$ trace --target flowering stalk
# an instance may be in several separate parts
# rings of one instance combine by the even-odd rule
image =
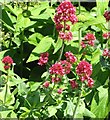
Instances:
[[[73,115],[73,119],[74,119],[76,112],[77,109],[80,101],[81,95],[82,84],[81,85],[80,89],[81,88],[80,90],[79,88],[79,95],[78,96],[76,105],[74,109]],[[80,54],[80,50],[81,46],[80,48],[81,44],[81,38],[82,32],[80,27],[78,33],[79,45],[79,52]],[[79,2],[79,15],[81,11],[80,5],[81,7],[80,2],[80,0],[79,0],[78,4]]]
[[[13,63],[13,59],[9,56],[5,56],[2,60],[2,62],[4,65],[4,69],[7,73],[6,86],[6,88],[4,98],[4,105],[6,103],[6,99],[8,87],[8,86],[9,72],[10,68]]]

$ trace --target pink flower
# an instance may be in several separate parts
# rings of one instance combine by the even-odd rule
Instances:
[[[63,40],[67,40],[68,41],[72,40],[73,37],[71,32],[66,32],[66,33],[61,31],[60,33],[59,31],[59,37]]]
[[[61,81],[61,78],[57,76],[56,77],[52,77],[51,79],[54,84],[54,82],[57,83]]]
[[[9,65],[13,64],[13,59],[9,56],[7,56],[2,59],[2,63],[4,63],[6,65],[11,64]]]
[[[65,60],[61,61],[60,62],[63,68],[64,74],[69,74],[71,70],[71,64]]]
[[[73,37],[72,32],[66,32],[66,35],[65,40],[69,41],[72,40]]]
[[[109,39],[110,37],[110,32],[106,33],[105,33],[101,36],[103,36],[103,39]]]
[[[72,17],[72,15],[74,15],[76,11],[75,7],[73,5],[70,1],[67,1],[67,0],[64,1],[57,7],[56,11],[58,12],[56,14],[54,18],[55,23],[58,23],[63,21],[68,21],[70,19],[72,20],[72,24],[74,20],[74,16]],[[71,17],[72,17],[72,18]],[[73,18],[73,19],[72,18]],[[76,20],[76,19],[75,20]]]
[[[66,28],[64,29],[69,30],[70,30],[70,25],[66,24]]]
[[[66,60],[72,64],[76,62],[77,60],[77,58],[72,54],[74,53],[71,53],[70,51],[65,53]]]
[[[59,88],[57,91],[58,94],[62,94],[63,90],[62,88]]]
[[[62,28],[63,28],[65,27],[61,24],[56,24],[56,28],[58,32],[62,30]]]
[[[43,85],[44,88],[48,88],[50,83],[49,81],[45,81]]]
[[[110,58],[110,50],[106,48],[105,50],[104,48],[103,55],[103,56],[108,57]]]
[[[6,70],[7,70],[11,67],[9,65],[5,65],[4,68]]]
[[[75,14],[71,14],[73,15],[70,15],[69,19],[72,23],[73,24],[74,24],[79,21],[78,20],[78,19]]]
[[[60,33],[59,31],[59,37],[63,40],[67,39],[66,38],[66,34],[65,33],[61,31]]]
[[[88,83],[88,87],[91,87],[89,88],[93,87],[94,83],[94,80],[91,78],[90,77],[87,81]]]
[[[80,80],[83,82],[89,78],[89,76],[80,76]]]
[[[83,61],[80,62],[76,68],[76,73],[80,76],[90,76],[92,73],[92,65],[87,62],[83,60]]]
[[[47,53],[42,53],[40,56],[39,60],[38,65],[42,65],[41,66],[47,63],[48,61],[49,53],[45,52]]]
[[[87,33],[84,37],[84,39],[81,43],[82,48],[86,48],[87,45],[94,46],[94,42],[96,39],[96,38],[93,34],[89,33]]]
[[[84,37],[84,39],[89,41],[94,40],[96,39],[94,35],[90,33],[87,33]]]
[[[70,84],[73,90],[74,89],[78,87],[78,85],[75,80],[70,80]]]
[[[106,21],[109,21],[110,19],[110,11],[105,11],[104,16],[106,19]]]
[[[82,48],[86,48],[86,44],[82,41],[81,44]]]
[[[4,66],[5,71],[6,70],[8,70],[13,63],[13,59],[9,56],[7,56],[2,59],[2,63],[6,64]]]
[[[59,33],[59,37],[64,40],[68,40],[66,41],[72,40],[73,36],[72,38],[72,33],[70,32],[66,32],[70,30],[70,25],[69,25],[65,23],[69,21],[73,24],[76,23],[78,20],[75,14],[76,10],[72,3],[70,1],[66,0],[65,0],[57,7],[55,17],[54,15],[54,19],[56,26],[56,28]]]
[[[56,63],[52,65],[53,66],[49,68],[49,70],[50,74],[54,74],[62,76],[64,75],[64,71],[62,65],[60,63]]]
[[[88,44],[92,46],[94,46],[94,40],[90,40],[89,42],[88,40]]]

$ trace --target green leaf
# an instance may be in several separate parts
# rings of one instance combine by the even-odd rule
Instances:
[[[48,2],[42,2],[41,4],[33,6],[35,7],[33,8],[28,9],[31,11],[32,16],[29,17],[32,18],[37,19],[37,17],[45,11],[49,6]]]
[[[35,91],[41,84],[41,82],[35,82],[34,84],[30,84],[30,89],[31,91]]]
[[[39,58],[38,54],[43,53],[49,50],[51,46],[53,39],[50,37],[47,36],[43,38],[37,46],[37,48],[36,46],[30,55],[29,58],[27,62],[31,62],[32,61],[40,59]]]
[[[7,12],[7,10],[6,12],[3,8],[2,13],[2,20],[9,26],[13,28],[13,24]]]
[[[15,101],[14,95],[11,93],[9,86],[7,88],[6,101],[6,103],[4,103],[8,106],[14,103]],[[6,85],[5,85],[0,92],[0,100],[3,101],[4,101],[4,98],[6,89]],[[8,83],[7,82],[7,84],[8,84]]]
[[[23,83],[18,84],[18,93],[19,95],[23,95],[28,94],[26,93],[30,90],[28,90],[26,85],[25,82],[21,82]]]
[[[89,20],[83,24],[84,28],[86,25],[88,27],[92,25],[96,25],[104,23],[106,23],[106,21],[104,17],[105,16],[98,16],[96,19],[95,17]]]
[[[17,114],[13,111],[12,110],[10,117],[11,118],[17,118]]]
[[[80,99],[79,105],[78,106],[76,110],[75,118],[81,118],[79,119],[83,118],[83,116],[85,108],[85,104],[83,99]]]
[[[48,109],[49,117],[51,117],[55,115],[57,111],[57,110],[55,106],[49,106]]]
[[[73,115],[73,111],[75,107],[75,105],[71,102],[73,101],[67,101],[67,106],[65,110],[64,111],[64,116],[69,116],[67,115],[72,116]]]
[[[20,13],[17,18],[17,22],[15,27],[15,31],[18,32],[19,32],[24,29],[30,26],[30,19],[28,18],[26,18]]]
[[[107,115],[109,111],[108,108],[108,103],[107,105],[108,101],[108,90],[102,87],[102,86],[98,88],[99,93],[98,91],[99,95],[99,100],[98,105],[96,99],[95,101],[95,96],[93,99],[91,105],[91,111],[96,117],[97,118],[105,118]]]
[[[30,62],[40,59],[39,58],[38,54],[34,53],[36,52],[32,52],[27,61],[27,63]]]
[[[22,110],[28,113],[31,111],[27,108],[25,107],[20,107],[20,110]]]
[[[90,117],[91,118],[95,118],[96,116],[90,111],[86,108],[85,108],[84,112],[84,116]]]
[[[101,53],[101,50],[99,48],[97,49],[92,53],[92,57],[91,64],[97,64],[99,62]]]
[[[21,79],[18,75],[13,75],[15,76],[11,76],[9,79],[9,86],[13,86],[21,83],[24,81],[27,81],[25,79]]]
[[[44,37],[39,33],[36,33],[32,34],[30,37],[29,35],[28,41],[29,43],[35,45],[35,47],[38,43],[38,41],[39,41]]]
[[[47,37],[44,37],[33,51],[33,52],[38,53],[38,54],[43,53],[47,51],[48,51],[51,46],[53,39],[51,37],[45,36]]]
[[[105,9],[108,9],[108,6],[109,0],[96,0],[97,8],[97,14],[98,16],[102,16],[104,13]]]
[[[8,111],[0,111],[0,118],[7,118],[8,114],[12,111],[10,110],[6,110]]]
[[[39,103],[40,105],[40,93],[37,91],[32,91],[34,92],[30,92],[27,96],[27,98],[26,98],[32,107],[36,107]]]
[[[63,41],[60,39],[58,39],[55,45],[55,48],[53,54],[54,54],[62,47]]]

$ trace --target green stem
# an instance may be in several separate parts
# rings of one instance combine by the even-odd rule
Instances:
[[[7,73],[6,86],[6,88],[4,98],[4,105],[6,102],[6,100],[8,88],[8,81],[9,75],[9,71],[8,69]]]
[[[79,10],[79,15],[81,12],[81,7],[80,0],[79,0],[78,4]]]
[[[20,73],[22,79],[23,69],[23,42],[24,38],[20,38],[21,40],[21,42],[20,52],[21,56],[21,60]],[[21,35],[23,36],[24,35],[24,31],[22,31]],[[20,37],[21,37],[21,36],[20,35]]]
[[[60,61],[62,57],[64,48],[64,41],[63,43],[60,54],[58,61]]]
[[[76,112],[77,108],[78,108],[81,96],[81,90],[79,90],[79,94],[77,100],[77,101],[73,114],[73,119],[74,119]],[[82,90],[82,86],[81,84],[81,88]]]
[[[80,53],[81,45],[81,40],[82,32],[80,27],[78,33],[79,45],[79,51]]]
[[[60,61],[62,57],[64,48],[64,39],[63,42],[60,54],[58,61]],[[66,22],[64,22],[64,28],[63,32],[65,33],[66,26]]]

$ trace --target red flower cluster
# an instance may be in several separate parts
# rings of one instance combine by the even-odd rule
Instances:
[[[68,41],[72,39],[72,33],[71,32],[67,32],[65,33],[61,31],[60,33],[59,31],[59,34],[60,38],[64,40],[68,40]]]
[[[65,53],[66,60],[72,64],[76,62],[77,60],[77,58],[72,54],[74,53],[71,53],[70,51]]]
[[[73,89],[78,87],[78,85],[75,80],[70,80],[70,84],[72,88]]]
[[[53,74],[63,76],[64,75],[64,71],[62,66],[61,63],[56,63],[52,65],[52,68],[51,66],[49,70],[50,74]]]
[[[44,88],[48,88],[50,83],[49,81],[45,81],[43,85]]]
[[[105,50],[104,48],[103,55],[104,56],[110,58],[110,50],[106,48]]]
[[[62,76],[66,74],[69,74],[71,70],[72,64],[77,61],[77,58],[72,54],[74,53],[71,53],[70,51],[65,53],[66,60],[61,60],[61,61],[54,64],[49,68],[49,71],[52,76],[52,78],[51,76],[52,82],[57,82],[61,81]]]
[[[110,19],[110,11],[105,11],[104,16],[106,19],[106,21],[109,21]]]
[[[109,39],[110,37],[110,32],[106,33],[105,33],[101,36],[103,36],[103,39]]]
[[[4,66],[5,71],[6,70],[8,70],[13,63],[13,59],[9,56],[7,56],[2,59],[2,63],[6,64]]]
[[[84,37],[84,41],[81,42],[81,45],[84,49],[87,45],[94,46],[94,42],[96,39],[94,35],[90,33],[87,33]]]
[[[55,15],[54,19],[56,26],[56,28],[59,33],[60,38],[64,40],[71,40],[72,38],[72,33],[70,32],[66,32],[65,34],[65,30],[69,31],[70,29],[70,25],[69,25],[65,23],[69,21],[73,24],[76,23],[78,20],[75,14],[76,10],[72,3],[70,1],[66,0],[64,1],[60,4],[56,10],[57,11]]]
[[[49,68],[49,71],[51,75],[53,75],[51,79],[52,79],[52,82],[57,82],[61,81],[61,77],[65,74],[69,74],[71,70],[71,64],[65,60],[64,60],[62,61],[61,61],[52,65],[53,66]],[[54,76],[54,77],[53,78],[53,76]]]
[[[87,80],[89,88],[90,87],[92,87],[94,82],[92,79],[93,78],[90,78],[91,73],[92,75],[92,65],[85,61],[81,61],[78,65],[76,69],[76,73],[79,75],[80,79],[82,82],[86,80]]]
[[[45,52],[47,53],[42,53],[40,56],[39,60],[38,65],[42,65],[41,66],[47,63],[48,61],[49,53]]]

